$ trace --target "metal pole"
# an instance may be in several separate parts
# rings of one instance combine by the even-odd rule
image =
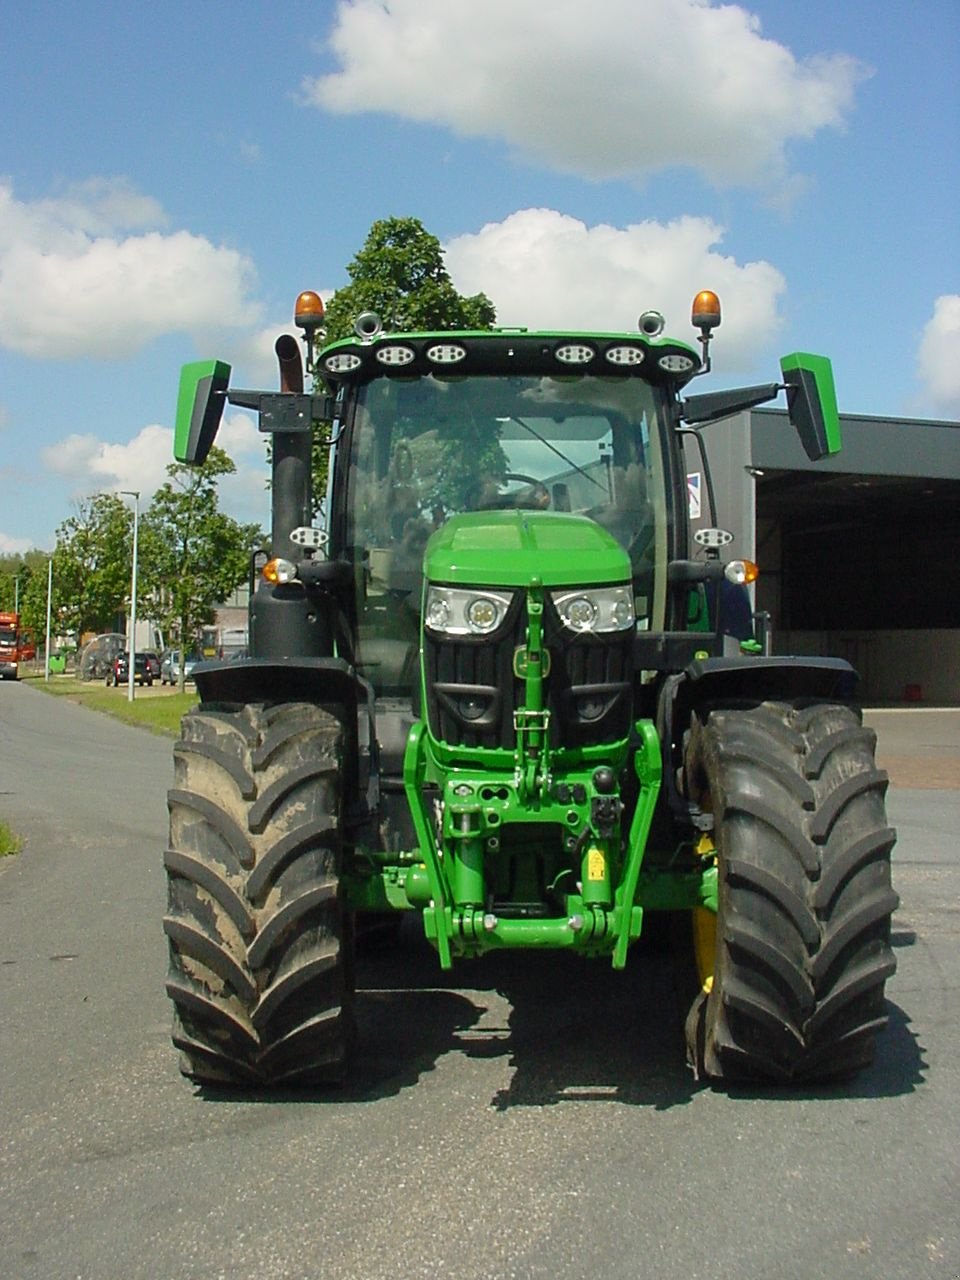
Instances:
[[[50,649],[51,627],[52,589],[52,556],[48,563],[48,578],[45,645],[45,681],[49,683],[50,673]]]
[[[119,491],[126,496],[134,497],[134,517],[133,538],[130,625],[128,640],[128,699],[131,703],[134,699],[135,635],[137,595],[138,545],[139,502],[140,491]]]

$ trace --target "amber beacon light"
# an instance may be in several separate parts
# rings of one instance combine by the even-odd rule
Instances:
[[[700,330],[699,340],[702,347],[703,373],[710,370],[709,346],[713,330],[721,324],[721,310],[719,296],[711,290],[702,290],[694,298],[691,317],[693,325]]]

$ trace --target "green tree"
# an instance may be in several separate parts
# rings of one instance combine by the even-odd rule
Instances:
[[[49,558],[48,553],[38,549],[32,549],[22,553],[0,555],[0,611],[14,611],[18,606],[22,615],[28,586],[34,574],[42,572],[46,582],[46,565]]]
[[[32,549],[22,554],[11,554],[0,556],[0,610],[7,611],[19,610],[23,629],[32,631],[35,642],[41,642],[45,633],[45,620],[48,552],[37,549]]]
[[[495,307],[484,293],[465,297],[457,292],[445,267],[441,242],[426,230],[418,218],[392,217],[373,222],[364,244],[346,269],[351,282],[335,292],[326,308],[325,325],[327,342],[351,336],[356,319],[364,310],[378,313],[386,329],[417,331],[421,330],[488,329],[496,322]],[[315,442],[313,453],[313,489],[315,510],[326,492],[328,449]]]
[[[29,552],[30,557],[36,556],[37,560],[30,563],[30,571],[26,578],[21,577],[19,596],[21,618],[24,629],[31,631],[39,653],[45,640],[48,578],[49,553],[41,552]],[[64,629],[60,624],[56,613],[52,613],[52,627],[56,633]]]
[[[53,613],[59,628],[77,631],[79,637],[88,631],[100,632],[115,629],[126,606],[130,588],[132,563],[132,512],[117,494],[101,493],[76,503],[75,514],[58,527],[53,558]],[[33,605],[37,592],[31,590],[27,596]]]
[[[373,222],[365,242],[347,269],[351,283],[336,291],[326,309],[327,341],[350,336],[357,316],[364,311],[376,311],[387,329],[486,329],[495,323],[495,307],[483,292],[469,297],[457,293],[444,264],[442,246],[437,238],[425,230],[422,223],[415,217],[393,217]]]
[[[216,604],[226,598],[248,576],[250,549],[263,539],[258,525],[238,523],[218,509],[218,482],[223,476],[235,473],[235,465],[225,452],[215,447],[200,468],[177,463],[167,466],[167,481],[155,494],[141,524],[142,576],[144,594],[149,610],[168,634],[176,637],[182,652],[196,643],[201,626],[212,621]]]

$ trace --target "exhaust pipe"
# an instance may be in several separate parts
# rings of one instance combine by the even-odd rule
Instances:
[[[282,335],[276,340],[275,351],[278,360],[281,392],[290,392],[302,395],[304,388],[304,375],[299,343],[292,335]]]
[[[312,502],[311,470],[312,432],[275,432],[272,438],[272,515],[271,554],[296,561],[301,553],[289,536],[294,528],[310,525]],[[299,343],[291,335],[282,335],[276,340],[275,349],[279,366],[280,389],[282,393],[304,394],[304,375]]]

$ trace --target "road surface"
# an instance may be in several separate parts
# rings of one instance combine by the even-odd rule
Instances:
[[[696,1085],[685,1068],[667,961],[656,955],[620,974],[570,956],[492,957],[445,978],[413,934],[394,952],[360,963],[360,1075],[344,1093],[247,1098],[205,1094],[180,1077],[169,1039],[162,867],[172,743],[23,685],[0,687],[0,816],[27,838],[24,853],[0,866],[0,1275],[11,1280],[209,1280],[368,1280],[449,1276],[506,1279],[691,1280],[956,1280],[960,1273],[960,854],[960,713],[878,712],[881,763],[892,762],[889,812],[900,832],[893,875],[903,903],[894,921],[899,970],[888,986],[890,1020],[874,1066],[854,1084],[817,1091],[715,1090]]]

